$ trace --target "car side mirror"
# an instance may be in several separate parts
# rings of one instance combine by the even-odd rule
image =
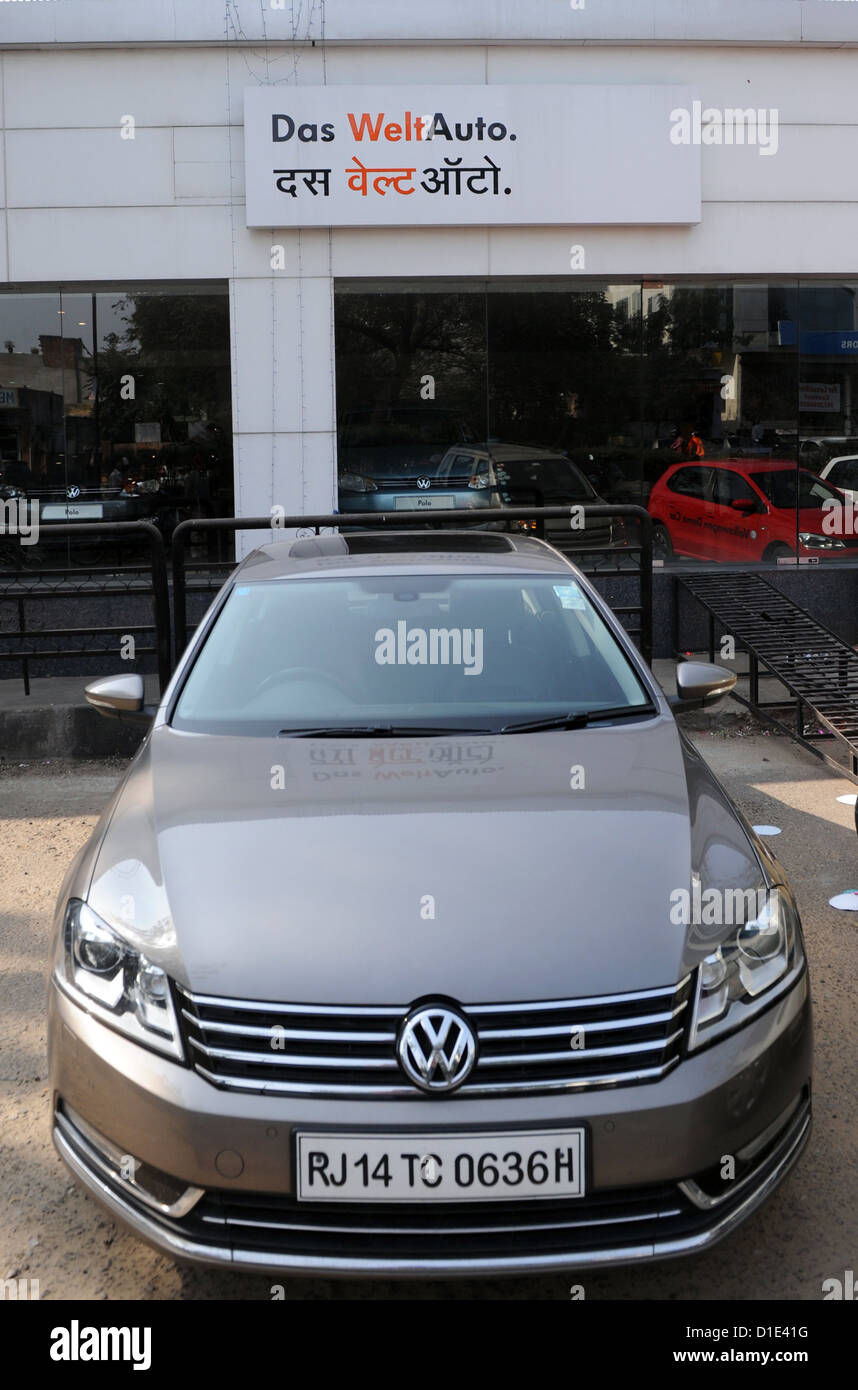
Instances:
[[[727,694],[736,684],[737,675],[723,667],[707,663],[689,661],[676,664],[676,695],[668,697],[668,702],[672,708],[681,710],[685,709],[698,708]]]
[[[737,499],[733,499],[730,504],[731,508],[747,515],[751,514],[757,511],[758,505],[753,499],[747,498],[741,498]]]
[[[150,724],[155,715],[157,707],[144,705],[144,681],[138,673],[99,679],[85,686],[85,697],[88,703],[104,716],[138,724]]]

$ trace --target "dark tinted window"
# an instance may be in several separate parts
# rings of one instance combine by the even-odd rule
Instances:
[[[714,474],[714,491],[713,500],[720,505],[729,506],[734,500],[748,500],[757,503],[759,499],[745,479],[737,473],[727,469],[715,469]]]
[[[752,474],[753,480],[769,499],[775,508],[796,508],[798,495],[798,507],[803,508],[819,508],[828,500],[842,501],[841,496],[823,480],[806,470],[800,470],[798,484],[796,472],[789,469],[773,470]]]
[[[687,496],[703,499],[710,470],[697,467],[692,467],[678,470],[668,482],[668,488],[672,491]]]
[[[585,502],[593,500],[597,495],[593,487],[574,465],[565,459],[548,459],[539,460],[506,460],[498,464],[498,475],[501,482],[507,481],[512,489],[538,489],[548,501],[576,501]]]
[[[858,460],[843,460],[833,466],[827,477],[826,481],[838,487],[853,489],[858,488]]]

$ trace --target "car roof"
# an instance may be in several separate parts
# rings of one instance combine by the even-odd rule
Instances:
[[[512,534],[459,531],[379,532],[337,534],[268,543],[252,551],[238,568],[242,583],[313,574],[330,576],[391,572],[423,574],[442,573],[537,573],[569,575],[578,571],[564,556],[537,538]]]
[[[477,443],[458,446],[451,446],[451,450],[489,457],[496,461],[506,462],[523,461],[562,461],[574,467],[574,462],[565,455],[550,449],[542,449],[532,446],[509,444],[493,444]]]
[[[716,467],[725,468],[744,473],[749,472],[795,470],[797,466],[795,462],[781,459],[741,458],[729,458],[719,459],[705,458],[681,461],[673,466],[675,470],[681,467]],[[802,468],[802,472],[808,472],[807,468]]]

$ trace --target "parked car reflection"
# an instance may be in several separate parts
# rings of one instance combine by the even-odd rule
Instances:
[[[581,470],[565,455],[522,445],[494,444],[481,451],[473,451],[475,469],[481,466],[481,458],[491,458],[497,471],[503,504],[510,506],[567,506],[576,508],[597,505],[605,501]],[[628,529],[621,518],[586,517],[577,511],[568,518],[547,519],[544,525],[545,539],[565,554],[574,554],[579,562],[587,558],[598,559],[606,553],[627,548],[629,543]],[[532,521],[519,521],[518,529],[536,531],[539,523]]]

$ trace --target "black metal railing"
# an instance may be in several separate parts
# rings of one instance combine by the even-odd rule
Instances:
[[[631,636],[636,637],[644,661],[651,663],[653,636],[652,589],[652,521],[646,509],[632,505],[595,504],[582,506],[507,507],[479,509],[479,525],[510,531],[515,522],[532,521],[536,523],[535,535],[545,539],[546,523],[555,520],[584,520],[583,534],[577,527],[574,532],[575,550],[589,555],[601,547],[586,545],[586,527],[590,520],[614,518],[627,520],[634,527],[635,539],[627,538],[622,547],[611,548],[611,553],[629,559],[639,556],[638,565],[584,571],[598,577],[617,576],[639,582],[639,601],[634,604],[610,604],[614,612],[637,620],[637,626],[626,626]],[[280,517],[224,518],[191,519],[178,524],[172,535],[173,619],[176,661],[186,646],[190,629],[187,614],[188,592],[186,554],[188,539],[193,532],[268,530],[274,540],[282,531],[307,531],[314,535],[343,528],[355,531],[387,527],[391,530],[427,526],[426,512],[367,513],[363,512]],[[475,526],[475,509],[452,509],[432,515],[431,527]],[[208,589],[213,593],[218,585],[211,581]]]
[[[165,549],[162,534],[151,521],[140,520],[125,522],[78,522],[42,523],[36,544],[28,547],[28,561],[43,543],[65,535],[74,541],[83,538],[121,542],[125,538],[142,538],[148,549],[147,565],[110,568],[38,567],[29,563],[20,569],[0,571],[0,612],[6,603],[12,604],[17,626],[0,628],[0,660],[20,663],[26,694],[29,695],[32,663],[78,659],[112,650],[120,636],[135,635],[135,659],[153,655],[162,692],[172,672],[172,653],[170,600]],[[33,626],[28,619],[30,605],[75,600],[76,613],[80,601],[131,596],[152,602],[152,623],[139,623],[130,618],[120,624]]]
[[[172,622],[169,577],[163,535],[151,521],[46,523],[41,526],[37,543],[27,547],[27,564],[0,573],[0,606],[11,603],[18,625],[0,628],[0,661],[19,662],[28,695],[32,663],[77,659],[112,651],[119,636],[135,634],[135,658],[153,656],[162,692],[191,631],[187,613],[189,595],[215,593],[234,567],[231,562],[188,562],[188,548],[193,534],[264,530],[275,540],[289,531],[313,535],[346,528],[349,532],[427,528],[426,512],[410,513],[340,513],[284,517],[192,518],[177,525],[172,536]],[[534,528],[523,533],[549,539],[574,559],[584,561],[599,553],[614,559],[613,565],[580,566],[598,580],[615,575],[639,585],[638,603],[612,602],[648,663],[652,657],[652,525],[647,511],[634,505],[593,504],[581,507],[553,506],[480,509],[478,526],[508,532],[524,521]],[[148,563],[140,566],[46,568],[32,562],[35,551],[59,538],[120,542],[139,537],[148,547]],[[51,601],[121,598],[150,599],[153,622],[144,624],[122,614],[122,623],[33,625],[28,619],[29,605]],[[475,527],[475,509],[452,509],[431,517],[430,528]],[[623,545],[600,546],[593,522],[622,519],[628,526]],[[551,523],[569,523],[568,546]],[[588,525],[594,542],[586,542]]]
[[[716,628],[733,637],[737,648],[748,654],[747,694],[735,688],[732,697],[803,745],[843,775],[858,784],[858,654],[833,631],[794,602],[759,573],[686,574],[674,578],[674,655],[682,658],[679,585],[695,598],[708,618],[709,659],[716,662]],[[762,699],[760,685],[764,678],[783,688],[784,694],[772,700]],[[819,744],[826,741],[833,742],[841,756],[833,759]],[[792,704],[793,726],[779,716]]]

